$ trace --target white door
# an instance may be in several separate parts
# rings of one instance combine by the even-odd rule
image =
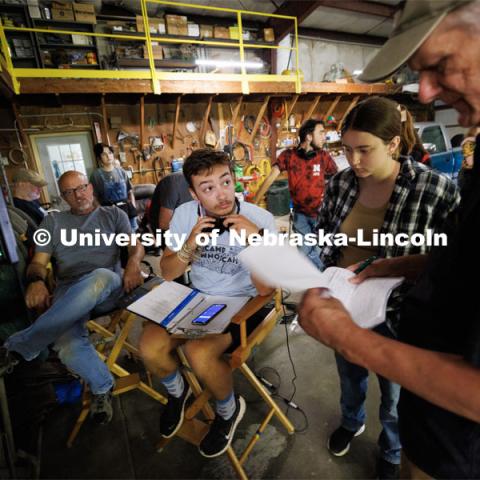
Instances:
[[[89,177],[95,167],[94,162],[92,139],[90,132],[82,132],[80,133],[39,135],[32,135],[32,141],[41,164],[45,178],[48,183],[47,189],[50,197],[50,201],[55,208],[65,209],[68,206],[61,200],[60,193],[58,186],[58,179],[65,172],[71,170],[75,170],[83,173]]]

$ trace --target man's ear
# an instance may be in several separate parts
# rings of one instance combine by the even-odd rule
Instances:
[[[189,191],[193,199],[199,202],[200,202],[196,194],[195,195],[195,191],[191,188],[189,188]]]

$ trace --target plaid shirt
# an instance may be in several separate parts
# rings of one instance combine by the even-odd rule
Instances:
[[[447,216],[459,206],[460,198],[456,185],[447,177],[407,157],[400,157],[401,166],[379,234],[388,233],[396,234],[404,233],[410,236],[416,233],[425,233],[427,229],[442,233]],[[359,187],[358,180],[352,169],[349,168],[340,172],[330,179],[319,214],[318,229],[322,229],[327,233],[338,234],[341,225],[352,209],[359,195]],[[410,243],[405,246],[396,245],[380,247],[377,255],[381,258],[388,258],[416,254],[428,253],[429,246],[414,246]],[[336,265],[341,252],[341,246],[322,246],[320,258],[326,267]],[[409,285],[398,288],[392,295],[389,302],[389,309],[398,310],[399,303]]]

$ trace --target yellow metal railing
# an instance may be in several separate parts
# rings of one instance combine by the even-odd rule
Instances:
[[[112,34],[44,28],[8,27],[0,25],[0,39],[2,47],[2,53],[5,61],[0,63],[9,72],[16,93],[20,92],[19,78],[75,78],[98,79],[147,79],[151,80],[154,93],[161,94],[160,81],[165,80],[222,81],[240,81],[242,86],[242,93],[249,94],[249,81],[260,82],[294,82],[296,93],[301,93],[301,80],[299,68],[298,43],[298,26],[297,17],[272,14],[260,12],[191,4],[164,0],[140,0],[144,25],[144,35]],[[157,71],[153,56],[152,41],[156,42],[178,44],[191,44],[215,47],[220,46],[236,47],[235,43],[218,40],[210,40],[182,39],[159,35],[154,35],[150,33],[147,3],[152,3],[170,6],[234,13],[239,34],[238,45],[241,73],[189,73]],[[5,32],[14,31],[59,34],[69,35],[80,34],[84,36],[100,38],[140,41],[145,41],[149,59],[149,71],[143,70],[105,70],[34,68],[17,68],[13,66],[8,49],[8,45]],[[294,22],[295,47],[286,46],[244,43],[242,32],[242,21],[244,15],[252,15],[283,19]],[[247,73],[245,66],[245,48],[262,48],[295,51],[296,69],[295,75],[267,74],[257,74]]]

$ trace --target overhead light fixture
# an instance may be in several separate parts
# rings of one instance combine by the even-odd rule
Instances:
[[[246,61],[246,62],[227,60],[216,60],[200,59],[196,59],[195,64],[199,66],[209,66],[217,68],[228,67],[236,67],[241,68],[243,64],[244,68],[256,69],[260,69],[264,67],[264,64],[261,62],[256,62]]]
[[[354,70],[353,73],[354,76],[358,76],[362,74],[363,72],[363,70],[361,69],[356,69],[358,70]]]

